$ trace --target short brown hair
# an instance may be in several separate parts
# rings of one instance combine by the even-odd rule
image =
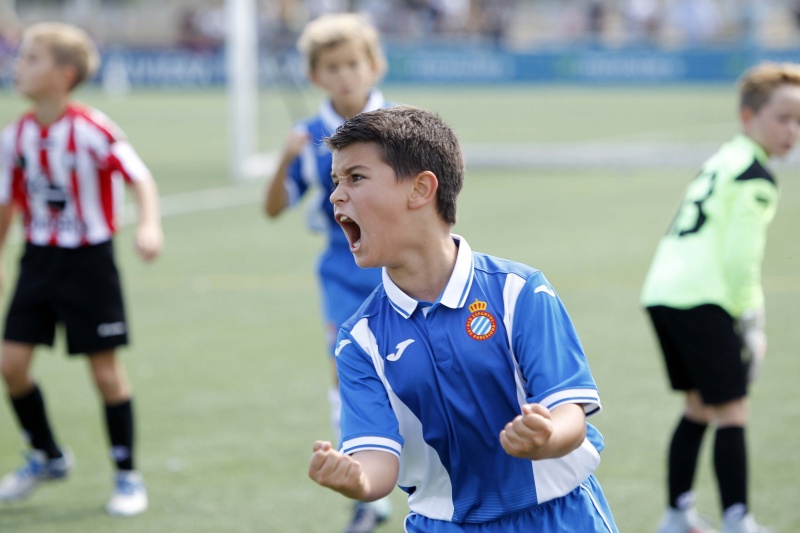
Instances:
[[[437,114],[411,106],[396,106],[358,114],[344,123],[325,142],[333,152],[358,143],[371,143],[377,147],[382,158],[394,171],[398,180],[410,178],[424,171],[431,171],[438,178],[437,210],[442,219],[451,225],[456,224],[457,198],[464,183],[464,161],[459,142],[454,132]]]
[[[353,43],[363,46],[368,58],[376,65],[380,77],[386,72],[387,63],[380,42],[378,31],[366,18],[360,15],[351,13],[340,13],[323,15],[311,21],[306,25],[297,42],[297,48],[306,58],[306,65],[309,71],[313,71],[317,64],[321,52],[334,47],[343,43]]]
[[[87,33],[81,29],[72,25],[54,22],[47,22],[30,25],[23,34],[23,39],[35,39],[44,44],[50,51],[57,65],[62,66],[68,65],[74,67],[76,71],[76,78],[71,89],[75,88],[91,76],[98,69],[100,62],[99,54],[94,43]]]
[[[747,108],[757,112],[764,106],[777,87],[786,84],[800,86],[800,65],[793,63],[787,63],[763,62],[751,68],[744,73],[739,82],[740,102],[740,109]]]

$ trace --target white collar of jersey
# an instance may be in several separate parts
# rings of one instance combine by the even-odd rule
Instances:
[[[338,114],[334,109],[330,100],[325,100],[320,104],[319,115],[326,128],[332,133],[340,126],[344,123],[345,119]],[[371,91],[368,101],[361,112],[371,111],[385,107],[386,102],[382,93],[379,89],[375,88]]]
[[[474,278],[474,272],[471,248],[463,237],[451,233],[452,238],[458,245],[457,257],[452,274],[444,290],[434,305],[441,304],[453,309],[457,309],[464,306]],[[406,294],[394,284],[384,267],[382,272],[383,285],[392,307],[405,318],[409,318],[418,306],[419,302]]]

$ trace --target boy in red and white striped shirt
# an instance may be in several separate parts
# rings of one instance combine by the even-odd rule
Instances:
[[[0,138],[0,251],[4,244],[14,211],[21,211],[26,243],[16,287],[6,318],[0,362],[0,369],[13,409],[31,448],[24,466],[0,480],[0,501],[14,501],[28,496],[41,482],[65,477],[74,462],[69,451],[57,444],[47,417],[42,393],[29,372],[36,344],[52,345],[57,324],[65,326],[69,354],[87,354],[94,381],[105,406],[105,418],[113,458],[117,469],[114,492],[105,510],[114,515],[135,515],[147,509],[147,493],[133,460],[134,426],[130,386],[115,350],[127,343],[127,329],[121,285],[114,259],[112,238],[118,226],[123,183],[133,189],[140,214],[134,243],[142,259],[149,262],[159,254],[163,243],[156,186],[149,171],[115,124],[98,111],[72,101],[71,92],[95,71],[100,58],[87,33],[66,24],[44,23],[31,26],[25,31],[15,70],[15,89],[34,104],[30,111],[4,129]]]

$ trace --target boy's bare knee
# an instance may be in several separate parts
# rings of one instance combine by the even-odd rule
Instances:
[[[699,391],[693,390],[687,392],[686,397],[685,413],[686,418],[694,422],[707,424],[712,421],[714,413],[712,409],[704,403],[700,394]]]
[[[4,343],[2,349],[2,354],[0,357],[0,373],[6,386],[8,393],[12,396],[17,396],[24,393],[33,386],[33,381],[29,374],[30,365],[30,361],[32,354],[32,347],[8,343]]]
[[[103,399],[107,403],[114,403],[126,400],[130,395],[130,389],[122,367],[118,362],[113,352],[91,355],[90,362],[93,378],[96,386]]]
[[[714,413],[714,420],[717,427],[742,426],[746,425],[748,418],[748,403],[746,398],[742,397],[732,401],[712,406]]]

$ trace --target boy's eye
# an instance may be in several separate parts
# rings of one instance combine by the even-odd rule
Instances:
[[[349,181],[354,182],[360,181],[365,178],[362,175],[358,174],[352,174]]]

